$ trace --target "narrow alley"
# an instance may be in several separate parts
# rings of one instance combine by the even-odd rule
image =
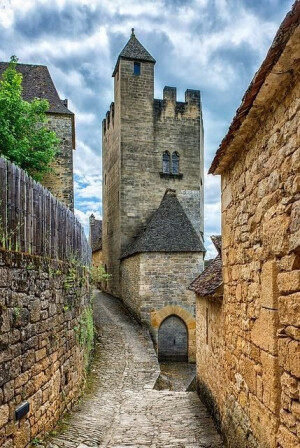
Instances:
[[[95,299],[95,319],[99,334],[93,370],[93,379],[91,387],[74,410],[63,429],[44,445],[48,448],[63,448],[135,447],[194,448],[198,447],[221,448],[223,444],[206,409],[195,392],[180,392],[165,390],[153,390],[159,373],[159,365],[149,336],[127,312],[118,300],[106,294],[97,292]]]

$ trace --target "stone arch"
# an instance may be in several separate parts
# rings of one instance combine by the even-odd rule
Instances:
[[[160,326],[158,330],[158,341],[157,352],[159,361],[177,361],[184,362],[188,361],[188,329],[185,323],[181,318],[176,315],[172,314],[164,319]]]
[[[188,330],[188,358],[189,362],[195,362],[196,352],[196,321],[194,316],[190,312],[178,305],[168,305],[163,308],[159,310],[155,310],[151,312],[151,325],[158,334],[158,330],[164,320],[171,315],[175,315],[182,319],[186,326]]]

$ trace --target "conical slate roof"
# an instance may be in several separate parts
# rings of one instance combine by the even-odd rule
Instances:
[[[112,76],[114,76],[117,70],[120,59],[129,59],[139,61],[146,61],[155,63],[156,61],[151,55],[143,46],[136,37],[134,33],[134,29],[132,29],[132,33],[130,38],[129,40],[121,52],[119,56]]]
[[[122,259],[137,253],[148,252],[205,252],[204,246],[178,200],[174,190],[167,190],[158,209],[154,212],[145,229],[124,251],[121,257]]]

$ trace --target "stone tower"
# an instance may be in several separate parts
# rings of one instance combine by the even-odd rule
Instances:
[[[185,90],[185,102],[176,102],[176,87],[165,87],[162,100],[154,99],[154,72],[155,60],[137,39],[132,29],[131,37],[119,56],[113,73],[114,83],[114,99],[103,123],[103,262],[108,273],[112,275],[106,290],[116,296],[121,297],[121,257],[127,247],[145,227],[150,217],[159,206],[168,187],[175,190],[180,203],[199,237],[203,243],[203,131],[200,96],[199,90]]]

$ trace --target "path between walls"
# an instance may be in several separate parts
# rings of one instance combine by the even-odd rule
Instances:
[[[223,444],[206,409],[195,392],[158,391],[153,389],[159,373],[159,367],[150,337],[128,313],[117,299],[106,294],[98,292],[95,297],[95,320],[99,333],[95,360],[93,364],[92,386],[72,413],[64,430],[42,446],[49,448],[97,448],[108,447],[120,448],[157,447],[192,448],[200,447],[211,448],[222,448]]]

